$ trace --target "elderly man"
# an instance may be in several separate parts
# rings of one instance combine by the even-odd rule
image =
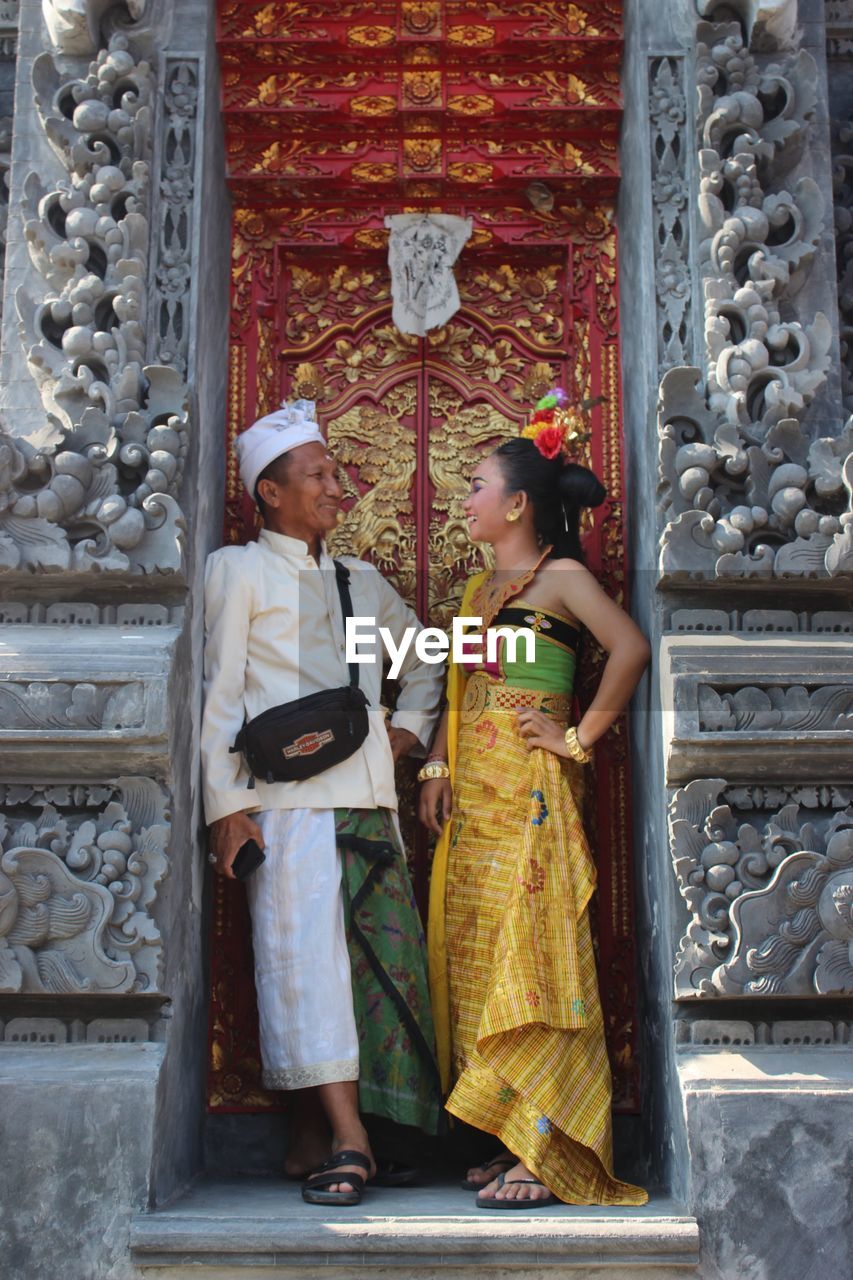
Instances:
[[[442,668],[419,664],[410,645],[400,673],[397,707],[387,728],[380,705],[381,666],[361,664],[358,683],[369,701],[367,738],[348,758],[300,782],[253,780],[241,755],[231,750],[244,722],[275,706],[348,683],[342,599],[324,538],[336,526],[342,495],[335,462],[315,421],[312,402],[297,401],[255,423],[237,439],[241,479],[260,509],[264,526],[256,543],[218,550],[208,558],[206,580],[205,704],[201,742],[206,815],[210,826],[211,862],[227,877],[240,847],[253,838],[265,851],[265,861],[246,881],[251,912],[264,1084],[296,1093],[286,1171],[293,1177],[309,1174],[302,1195],[311,1203],[358,1203],[365,1178],[377,1171],[359,1109],[435,1132],[440,1109],[423,940],[396,825],[395,759],[429,743],[441,700]],[[366,562],[347,558],[353,614],[387,628],[397,642],[418,620],[378,571]]]

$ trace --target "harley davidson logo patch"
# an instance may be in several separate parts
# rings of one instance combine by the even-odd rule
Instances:
[[[328,729],[321,732],[314,732],[303,735],[297,738],[289,745],[282,749],[283,756],[288,759],[298,756],[306,756],[314,754],[327,744],[334,741],[334,733]]]

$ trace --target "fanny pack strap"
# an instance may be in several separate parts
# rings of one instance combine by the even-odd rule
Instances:
[[[340,598],[345,632],[347,619],[353,617],[353,608],[349,586],[350,580],[350,570],[340,561],[336,559],[334,561],[337,586]],[[359,663],[349,663],[348,667],[351,687],[359,688]]]

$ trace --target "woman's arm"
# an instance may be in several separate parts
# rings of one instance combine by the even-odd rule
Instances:
[[[555,586],[560,605],[585,626],[609,654],[596,694],[577,726],[577,740],[584,749],[591,747],[613,724],[629,701],[650,659],[651,652],[649,644],[632,620],[603,590],[593,575],[583,566],[572,560],[560,560],[549,566],[549,579]],[[519,730],[530,748],[540,746],[564,757],[569,757],[563,731],[541,712],[524,708],[518,716]],[[550,578],[554,570],[564,570],[558,577]]]
[[[418,815],[422,824],[437,835],[441,835],[443,825],[450,818],[452,805],[452,788],[449,778],[428,780],[422,784],[419,798]],[[448,761],[448,735],[449,709],[445,707],[428,757]]]

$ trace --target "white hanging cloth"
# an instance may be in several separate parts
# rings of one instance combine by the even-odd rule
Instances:
[[[393,321],[400,332],[421,336],[447,322],[459,308],[460,300],[453,272],[453,265],[472,232],[472,219],[453,215],[412,213],[387,216],[384,224],[390,229],[389,246],[389,265],[392,279]]]

